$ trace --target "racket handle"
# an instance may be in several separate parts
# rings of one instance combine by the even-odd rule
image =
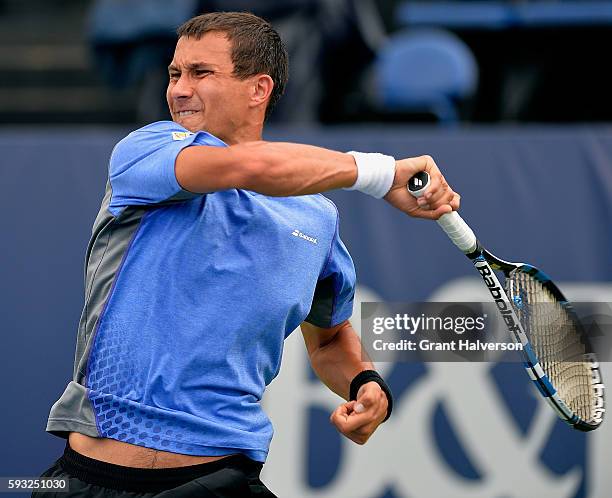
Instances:
[[[455,245],[466,254],[469,254],[473,252],[477,249],[477,240],[472,230],[456,211],[442,215],[437,221],[438,224],[444,231]]]
[[[477,248],[477,240],[472,230],[456,211],[442,215],[437,221],[438,224],[457,247],[466,254],[474,252]],[[413,176],[408,183],[407,188],[411,195],[417,198],[425,194],[430,182],[429,173],[422,171]]]

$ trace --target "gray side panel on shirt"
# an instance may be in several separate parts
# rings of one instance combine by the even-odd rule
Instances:
[[[95,221],[87,251],[86,260],[85,291],[85,303],[79,324],[73,380],[83,385],[87,369],[87,363],[97,324],[105,304],[109,297],[115,277],[134,234],[147,210],[146,208],[127,208],[116,218],[112,216],[108,210],[112,192],[108,181],[101,208]]]
[[[91,238],[87,250],[85,268],[85,303],[81,316],[78,329],[73,378],[60,398],[51,408],[46,431],[65,437],[71,430],[95,437],[99,435],[97,429],[93,408],[87,394],[86,379],[89,354],[93,345],[98,322],[111,293],[114,282],[128,248],[144,216],[153,206],[127,206],[116,218],[109,211],[112,194],[112,185],[108,181],[102,204],[93,226]],[[181,191],[172,197],[156,205],[186,201],[194,196],[190,193]]]
[[[95,416],[85,387],[73,381],[71,381],[58,401],[52,406],[47,424],[46,431],[54,433],[59,436],[67,437],[67,433],[75,431],[93,437],[99,437],[95,420]]]
[[[93,436],[99,436],[96,426],[93,408],[87,394],[86,384],[87,364],[95,336],[95,330],[101,314],[111,292],[113,283],[129,245],[147,209],[143,208],[126,208],[116,219],[108,210],[112,193],[110,183],[107,182],[105,195],[99,212],[94,223],[92,234],[87,250],[85,268],[85,303],[81,316],[78,329],[73,378],[60,398],[51,409],[46,430],[66,438],[67,432],[76,431]]]

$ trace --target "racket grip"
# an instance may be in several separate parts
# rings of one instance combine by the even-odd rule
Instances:
[[[477,240],[472,230],[456,211],[442,215],[437,221],[438,224],[457,247],[466,254],[470,254],[477,249]],[[430,182],[429,173],[422,171],[413,176],[409,181],[407,188],[410,193],[417,198],[425,194]]]
[[[456,211],[442,215],[437,221],[438,224],[444,231],[453,243],[462,251],[466,254],[469,254],[475,251],[477,247],[477,240],[475,235],[472,230]]]

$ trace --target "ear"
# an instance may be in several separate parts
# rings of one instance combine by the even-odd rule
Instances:
[[[272,79],[269,75],[265,74],[261,74],[256,76],[255,75],[252,87],[251,104],[252,107],[256,107],[266,103],[269,99],[273,89],[274,83]]]

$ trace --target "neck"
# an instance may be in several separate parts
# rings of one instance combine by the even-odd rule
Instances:
[[[241,120],[234,122],[226,137],[221,139],[229,145],[233,145],[246,142],[262,140],[262,136],[264,123],[264,115],[260,112],[250,111],[252,112],[246,114]]]
[[[237,130],[229,136],[225,137],[220,137],[223,141],[229,145],[233,145],[246,142],[263,140],[262,139],[263,124],[257,127],[247,128],[242,128]]]

